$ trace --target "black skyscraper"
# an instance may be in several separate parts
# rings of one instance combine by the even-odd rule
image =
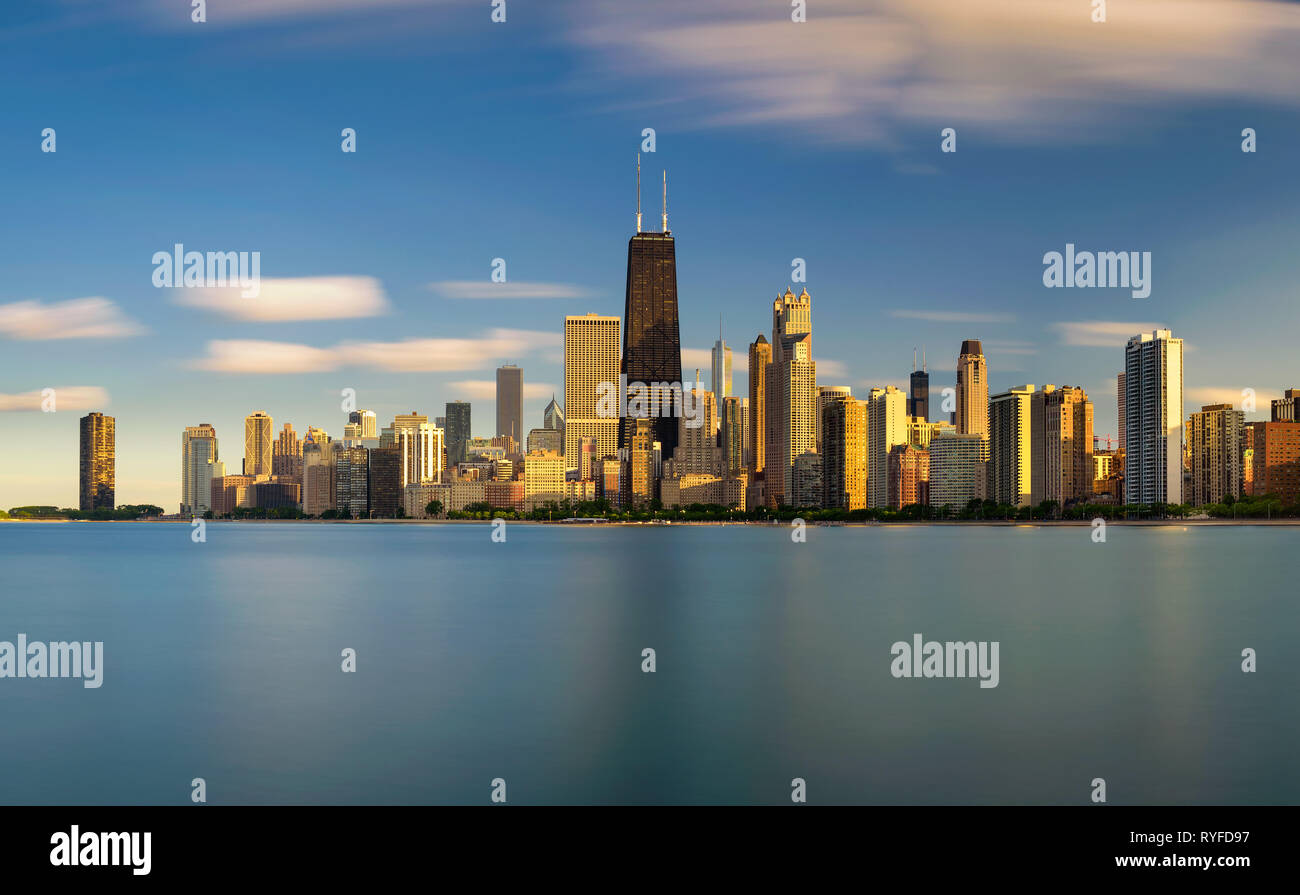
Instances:
[[[928,391],[929,379],[923,359],[921,370],[916,368],[914,351],[914,369],[910,376],[910,397],[908,401],[908,415],[919,418],[924,421],[928,421],[929,417]]]
[[[629,241],[621,370],[628,384],[643,383],[651,389],[654,383],[670,383],[673,389],[680,389],[681,361],[674,239],[667,227],[666,198],[666,175],[662,232],[641,232],[639,158],[638,160],[638,232]],[[655,420],[654,439],[660,442],[663,458],[670,458],[678,442],[678,420],[671,409],[660,406]],[[619,446],[628,446],[630,429],[625,418],[620,423]]]

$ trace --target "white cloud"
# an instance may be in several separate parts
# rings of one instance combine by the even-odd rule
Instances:
[[[362,276],[323,276],[300,278],[264,278],[260,280],[260,292],[254,297],[243,297],[241,286],[219,287],[188,287],[176,290],[175,302],[184,306],[203,309],[241,320],[264,322],[341,319],[374,316],[385,313],[390,309],[381,284],[376,278]]]
[[[208,356],[192,363],[195,368],[226,373],[294,374],[329,371],[339,368],[338,352],[328,349],[321,349],[299,344],[256,340],[215,340],[208,342]]]
[[[319,348],[301,344],[254,340],[215,340],[208,343],[208,356],[193,362],[194,367],[216,372],[286,374],[326,371],[347,365],[396,372],[446,372],[489,368],[559,344],[563,338],[557,333],[495,328],[486,337],[411,339],[395,342],[346,342],[330,348]]]
[[[100,338],[122,338],[137,335],[146,331],[142,326],[127,318],[111,300],[101,297],[89,297],[53,303],[47,305],[37,300],[23,301],[0,306],[0,335],[19,340],[44,340]]]
[[[557,283],[527,282],[514,282],[496,283],[489,281],[442,281],[429,284],[429,288],[449,299],[572,299],[589,297],[588,291],[576,285]]]
[[[1123,348],[1130,338],[1141,333],[1163,328],[1161,324],[1145,322],[1105,321],[1081,321],[1052,323],[1050,327],[1060,332],[1062,341],[1065,345],[1092,347]]]
[[[816,363],[817,377],[820,384],[830,384],[828,380],[843,380],[848,377],[847,366],[839,361],[814,357]]]
[[[103,388],[96,386],[61,386],[53,387],[54,412],[102,410],[110,403],[109,393]],[[42,412],[45,398],[41,390],[17,394],[0,394],[0,412]]]
[[[496,380],[462,380],[448,383],[448,389],[455,394],[464,398],[480,400],[496,400]],[[536,383],[524,382],[523,394],[524,400],[533,400],[548,399],[553,395],[558,395],[562,390],[549,383]]]
[[[1140,110],[1159,111],[1176,101],[1248,98],[1296,104],[1293,49],[1300,34],[1300,5],[1272,0],[1153,0],[1112,6],[1106,24],[1092,24],[1087,3],[1004,0],[993,4],[954,0],[818,0],[804,24],[792,25],[788,16],[759,11],[751,0],[667,0],[641,7],[590,1],[575,5],[573,38],[592,54],[587,80],[599,84],[636,82],[645,91],[644,72],[655,71],[660,89],[645,96],[673,126],[699,128],[749,126],[796,129],[801,140],[810,135],[836,141],[895,143],[898,130],[919,125],[978,129],[991,140],[1076,140],[1084,133],[1098,139],[1127,127]]]
[[[905,319],[914,319],[939,323],[968,324],[976,324],[1013,323],[1016,319],[1015,314],[988,312],[969,312],[938,310],[916,310],[898,309],[890,312],[891,317]]]

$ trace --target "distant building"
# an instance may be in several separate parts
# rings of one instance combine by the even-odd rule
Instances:
[[[1300,389],[1292,389],[1285,390],[1283,398],[1275,399],[1271,402],[1271,422],[1282,422],[1291,421],[1300,422]]]
[[[831,402],[840,398],[851,397],[853,393],[850,386],[825,386],[819,385],[816,389],[815,446],[816,453],[824,453],[823,419],[825,407]]]
[[[550,451],[563,454],[563,434],[560,430],[545,428],[536,428],[529,431],[527,439],[526,452],[539,451]]]
[[[273,475],[272,450],[272,418],[263,411],[257,411],[245,417],[244,459],[243,472],[247,475]]]
[[[513,364],[506,364],[496,370],[496,435],[511,436],[518,444],[524,437],[522,422],[523,392],[523,370]]]
[[[722,339],[719,332],[719,338],[712,348],[711,355],[711,389],[721,410],[726,398],[731,397],[732,387],[732,351]],[[723,422],[719,420],[719,428]]]
[[[1234,409],[1231,404],[1204,405],[1200,412],[1190,414],[1187,421],[1187,442],[1190,459],[1191,485],[1188,500],[1193,506],[1220,503],[1230,496],[1235,499],[1243,495],[1242,461],[1243,457],[1242,445],[1245,423],[1245,412]]]
[[[894,446],[907,443],[909,438],[906,408],[906,395],[893,385],[883,388],[874,388],[869,393],[867,416],[868,508],[883,508],[888,506],[888,457]]]
[[[273,444],[272,449],[272,466],[271,475],[296,477],[301,481],[302,468],[301,455],[301,443],[291,423],[285,422],[279,436]]]
[[[212,479],[218,474],[218,440],[213,425],[204,422],[198,426],[186,427],[182,435],[182,465],[180,514],[185,515],[202,515],[211,510]]]
[[[403,488],[407,485],[440,480],[443,431],[434,427],[426,415],[418,414],[413,410],[410,414],[396,415],[392,429],[394,442],[393,446],[398,449],[401,464],[398,488]],[[398,497],[385,498],[385,508],[397,505]]]
[[[368,457],[369,451],[365,448],[341,448],[333,452],[335,468],[335,506],[339,515],[354,518],[367,518],[369,511],[369,467]]]
[[[445,413],[447,422],[445,436],[449,465],[463,462],[466,458],[466,446],[471,436],[471,406],[469,402],[455,401],[446,403]]]
[[[821,507],[823,495],[823,458],[814,452],[807,452],[796,457],[792,473],[793,485],[793,494],[792,505],[798,507]]]
[[[734,396],[723,397],[720,411],[721,421],[720,435],[722,456],[721,465],[726,474],[735,476],[745,471],[744,430],[745,413],[742,399]]]
[[[335,508],[335,470],[330,442],[326,440],[319,442],[312,438],[303,442],[303,474],[302,507],[303,513],[308,516],[319,516],[327,511]]]
[[[867,464],[867,403],[845,395],[840,395],[824,403],[822,412],[823,502],[824,507],[853,510],[866,508],[867,504],[868,471]]]
[[[406,448],[398,447],[370,449],[368,459],[368,513],[371,518],[393,518],[399,515],[398,511],[402,506],[402,490],[411,480],[403,481],[409,456]],[[410,438],[409,434],[402,436],[403,440]],[[422,425],[431,427],[426,421]]]
[[[766,498],[771,505],[791,504],[795,496],[795,464],[798,457],[816,451],[816,365],[812,358],[811,337],[811,299],[805,288],[798,297],[789,289],[773,302],[773,322],[772,359],[765,372],[766,457],[764,463]],[[815,500],[820,503],[820,488]]]
[[[762,472],[766,458],[766,378],[772,355],[771,346],[761,332],[754,343],[749,346],[749,364],[748,368],[750,453],[749,469],[751,473]]]
[[[619,404],[620,362],[620,320],[617,316],[588,315],[565,317],[565,402],[564,409],[565,457],[568,468],[577,469],[583,464],[579,443],[586,437],[593,440],[597,457],[613,456],[618,449],[620,428]],[[612,407],[601,406],[601,396],[613,394]],[[631,380],[648,382],[657,380]]]
[[[1047,385],[1033,393],[1031,400],[1031,503],[1035,506],[1048,499],[1062,507],[1073,502],[1087,499],[1092,494],[1095,475],[1093,459],[1093,406],[1082,387]]]
[[[524,499],[526,508],[531,509],[541,506],[550,501],[558,503],[565,498],[565,458],[556,452],[540,451],[526,454],[524,465]]]
[[[921,368],[917,369],[915,363],[915,352],[914,350],[913,371],[910,375],[910,394],[908,400],[907,415],[927,423],[929,419],[929,377],[923,355]]]
[[[891,448],[888,459],[888,507],[897,511],[911,504],[929,504],[929,451],[910,444],[900,444]]]
[[[967,340],[962,343],[957,370],[955,423],[958,434],[971,434],[988,435],[988,408],[989,400],[987,364],[980,340]]]
[[[1132,337],[1125,348],[1125,502],[1129,504],[1177,504],[1183,501],[1183,339],[1173,337],[1170,330],[1157,330]]]
[[[256,497],[253,489],[258,479],[253,476],[231,474],[212,478],[211,487],[211,510],[214,516],[218,518],[232,514],[236,507],[256,507]]]
[[[93,411],[80,419],[80,448],[79,475],[80,509],[86,512],[102,509],[115,509],[115,418]]]
[[[1032,403],[1036,386],[1029,384],[996,395],[989,399],[987,421],[989,439],[987,474],[988,497],[996,501],[1018,507],[1030,506],[1032,498]]]
[[[563,411],[557,403],[554,395],[544,410],[543,417],[543,428],[560,432],[562,437],[564,432],[565,420]]]
[[[1258,496],[1271,495],[1288,504],[1300,500],[1300,420],[1254,423],[1253,455],[1254,494]]]
[[[976,476],[986,452],[986,442],[984,436],[978,433],[961,434],[947,429],[931,440],[929,449],[930,459],[930,505],[937,508],[949,506],[954,513],[961,511],[976,495]]]

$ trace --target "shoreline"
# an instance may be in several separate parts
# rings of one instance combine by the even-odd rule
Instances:
[[[923,526],[928,527],[1092,527],[1092,520],[1004,520],[828,521],[804,520],[808,527],[902,528]],[[604,527],[738,526],[789,527],[792,520],[753,521],[747,520],[621,520],[572,522],[560,520],[548,521],[505,518],[508,524],[591,528]],[[493,519],[368,519],[350,520],[328,519],[214,519],[204,521],[208,523],[241,524],[378,525],[492,525]],[[1300,518],[1267,519],[1106,520],[1107,526],[1166,527],[1259,526],[1300,526]],[[21,519],[9,518],[0,523],[53,524],[91,523],[98,524],[169,524],[192,525],[192,520],[176,519],[96,520],[50,519]]]

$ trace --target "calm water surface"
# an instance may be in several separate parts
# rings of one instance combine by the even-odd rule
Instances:
[[[104,684],[91,690],[72,680],[0,680],[0,803],[187,804],[192,777],[206,778],[209,803],[486,803],[493,777],[506,779],[510,803],[789,803],[790,779],[803,776],[814,803],[1087,803],[1092,778],[1105,777],[1110,803],[1300,803],[1300,667],[1296,564],[1300,527],[1111,527],[1106,544],[1094,544],[1088,528],[896,527],[810,528],[806,544],[792,544],[788,528],[509,526],[507,543],[492,543],[488,526],[208,524],[206,543],[192,543],[186,524],[0,524],[0,640],[104,640]],[[1000,641],[1000,685],[982,690],[975,679],[900,680],[890,676],[891,644],[920,632],[928,639]],[[1258,673],[1241,672],[1241,651],[1258,651]],[[356,649],[358,672],[340,671],[342,649]],[[640,671],[646,647],[657,650],[657,672]]]

